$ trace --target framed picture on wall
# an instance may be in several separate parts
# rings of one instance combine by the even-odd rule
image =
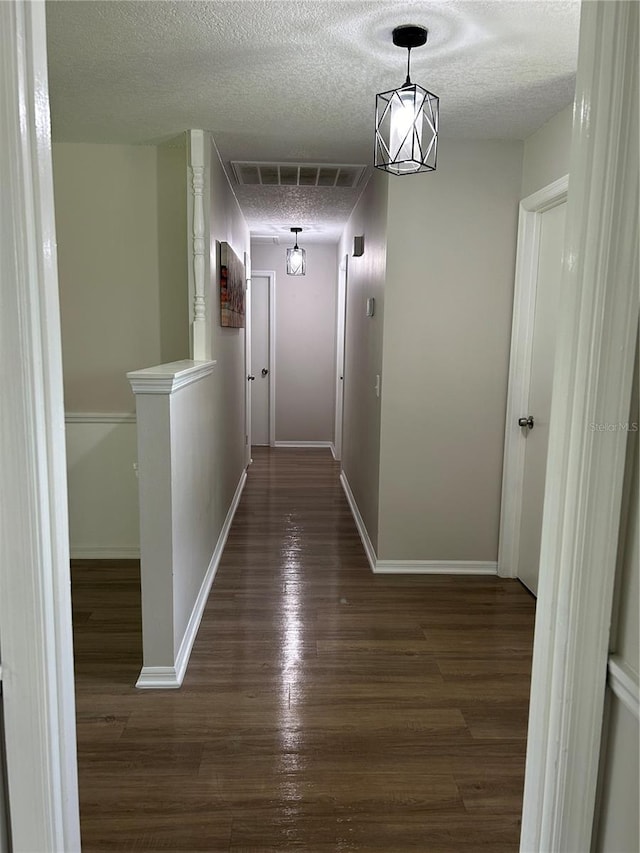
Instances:
[[[220,249],[220,321],[222,327],[245,328],[245,269],[244,264],[226,242],[220,242]]]

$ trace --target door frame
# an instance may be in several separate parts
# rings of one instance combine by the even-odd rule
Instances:
[[[549,210],[567,201],[569,176],[566,175],[520,201],[518,229],[511,346],[506,414],[498,557],[498,575],[504,577],[517,577],[524,479],[526,444],[516,425],[519,417],[528,411],[529,393],[531,376],[542,215]]]
[[[245,318],[244,341],[244,363],[245,427],[245,468],[251,464],[251,384],[249,377],[251,370],[251,280],[252,274],[250,253],[244,252],[245,276]]]
[[[80,850],[73,653],[70,582],[66,462],[60,322],[47,67],[45,4],[17,0],[0,4],[0,154],[0,218],[5,226],[0,232],[0,283],[2,307],[0,314],[0,358],[2,362],[2,429],[0,433],[0,464],[4,493],[12,499],[0,502],[0,632],[4,740],[12,847],[16,850]]]
[[[639,5],[635,3],[586,2],[582,4],[565,239],[563,280],[560,298],[541,546],[539,594],[536,615],[520,851],[525,852],[591,850],[602,732],[611,621],[627,449],[627,433],[623,429],[598,431],[597,424],[628,422],[638,333],[638,242],[639,119],[638,66]]]
[[[336,313],[336,366],[335,389],[335,416],[333,454],[336,460],[340,461],[342,457],[343,425],[344,393],[344,370],[345,348],[347,283],[348,273],[348,254],[345,254],[339,264],[338,273],[338,283]]]
[[[255,270],[252,275],[268,278],[269,298],[269,413],[269,447],[275,447],[276,411],[276,274],[275,270]]]

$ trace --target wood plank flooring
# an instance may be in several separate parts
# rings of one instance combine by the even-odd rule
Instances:
[[[138,691],[133,686],[141,664],[139,574],[136,564],[74,564],[73,574],[79,765],[83,851],[220,851],[239,853],[362,851],[449,853],[462,851],[515,852],[518,848],[535,601],[517,581],[475,577],[375,577],[370,571],[338,479],[339,469],[327,450],[256,449],[245,489],[213,587],[181,691]]]

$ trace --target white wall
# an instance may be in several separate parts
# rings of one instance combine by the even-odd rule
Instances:
[[[126,371],[188,356],[188,299],[186,237],[186,155],[183,136],[160,147],[63,143],[53,145],[54,173],[66,411],[75,419],[67,425],[67,445],[71,551],[73,557],[134,557],[139,549],[137,483],[132,466],[136,459],[135,424],[113,422],[112,415],[134,413],[134,399],[126,378]]]
[[[158,251],[158,292],[160,328],[160,360],[164,363],[189,358],[189,316],[187,239],[188,235],[187,212],[187,185],[188,175],[187,166],[186,133],[157,147],[157,229]]]
[[[517,142],[449,141],[442,144],[436,173],[389,180],[381,436],[378,558],[388,560],[495,561],[497,556],[502,464],[518,209],[521,182],[522,144]]]
[[[252,243],[251,254],[253,270],[274,270],[276,274],[276,392],[275,397],[276,441],[333,441],[335,404],[335,328],[338,260],[336,244],[304,243],[304,231],[299,240],[306,251],[306,275],[302,277],[286,275],[286,245]]]
[[[65,399],[65,410],[75,412],[134,412],[134,400],[125,376],[127,371],[151,365],[161,360],[158,273],[157,179],[157,149],[151,146],[107,145],[61,143],[53,146],[54,182],[58,247]]]
[[[245,366],[244,362],[245,330],[220,327],[219,271],[218,242],[226,241],[242,261],[250,249],[249,230],[221,163],[214,143],[211,138],[207,187],[209,188],[207,253],[211,260],[210,290],[206,297],[210,310],[211,358],[218,362],[213,381],[213,421],[211,427],[211,458],[216,460],[216,476],[212,483],[212,523],[218,536],[245,465]]]
[[[521,196],[524,198],[569,173],[569,160],[571,137],[573,105],[570,104],[524,141],[524,149]]]
[[[385,308],[385,275],[386,271],[388,179],[384,173],[375,169],[348,222],[339,244],[338,257],[340,262],[348,253],[347,296],[345,339],[344,396],[342,466],[373,547],[377,548],[381,402],[375,392],[376,375],[382,374],[383,327]],[[352,257],[354,235],[364,235],[365,247],[363,256]],[[375,298],[375,315],[366,318],[366,300],[369,296]]]
[[[139,552],[139,521],[137,480],[133,465],[137,462],[136,426],[135,419],[123,422],[109,422],[109,415],[102,419],[82,422],[66,421],[66,432],[69,526],[73,558],[136,558]]]

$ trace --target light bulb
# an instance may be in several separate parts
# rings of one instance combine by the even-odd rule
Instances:
[[[414,161],[414,134],[422,132],[418,120],[420,111],[417,101],[415,88],[411,87],[402,90],[394,97],[391,104],[390,125],[390,144],[391,160],[396,161]],[[395,163],[394,170],[398,172],[409,172],[415,170],[415,163]]]

